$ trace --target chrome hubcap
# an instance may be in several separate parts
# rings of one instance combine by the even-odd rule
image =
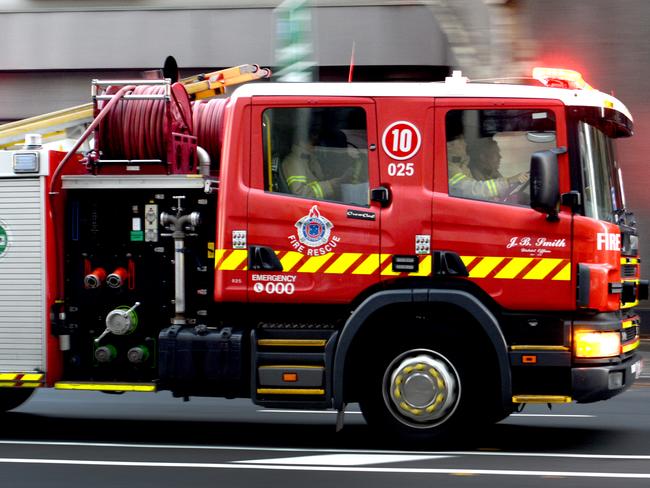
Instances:
[[[401,422],[414,428],[430,428],[442,423],[450,417],[456,409],[460,396],[460,383],[458,373],[448,359],[436,352],[428,350],[417,349],[408,351],[395,358],[388,367],[384,376],[383,389],[384,400],[392,415]]]

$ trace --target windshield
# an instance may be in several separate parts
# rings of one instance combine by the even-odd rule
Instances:
[[[624,208],[624,198],[620,173],[615,157],[612,140],[599,129],[585,122],[581,121],[578,128],[578,134],[580,150],[580,155],[584,186],[584,200],[585,216],[616,223]]]

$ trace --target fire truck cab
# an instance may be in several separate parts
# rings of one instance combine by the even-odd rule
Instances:
[[[88,153],[49,151],[36,144],[0,151],[0,384],[0,404],[6,411],[22,403],[36,387],[122,392],[171,390],[175,396],[247,397],[264,407],[333,408],[342,413],[348,403],[358,402],[370,425],[398,437],[427,440],[477,421],[496,421],[526,403],[594,402],[626,390],[640,373],[638,300],[647,299],[648,283],[639,277],[639,246],[634,220],[625,203],[621,172],[614,150],[615,141],[632,135],[632,116],[619,100],[589,87],[576,72],[545,69],[524,82],[471,83],[458,72],[439,83],[251,83],[238,88],[228,97],[202,101],[186,84],[160,80],[160,90],[134,82],[99,82],[94,97],[93,145]]]

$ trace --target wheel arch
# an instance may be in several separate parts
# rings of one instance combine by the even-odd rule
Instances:
[[[415,305],[442,304],[459,308],[474,319],[484,332],[494,349],[501,386],[501,400],[503,408],[507,408],[511,403],[512,386],[507,344],[495,315],[477,298],[464,290],[436,289],[401,289],[377,292],[363,301],[346,322],[340,334],[334,359],[333,376],[333,405],[335,409],[343,408],[345,401],[346,368],[349,367],[348,356],[355,340],[359,334],[375,315],[391,306],[411,304]]]

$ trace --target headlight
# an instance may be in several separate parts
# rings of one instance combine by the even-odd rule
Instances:
[[[576,358],[593,358],[618,356],[620,353],[620,347],[621,341],[619,332],[580,331],[574,332],[574,349]]]

